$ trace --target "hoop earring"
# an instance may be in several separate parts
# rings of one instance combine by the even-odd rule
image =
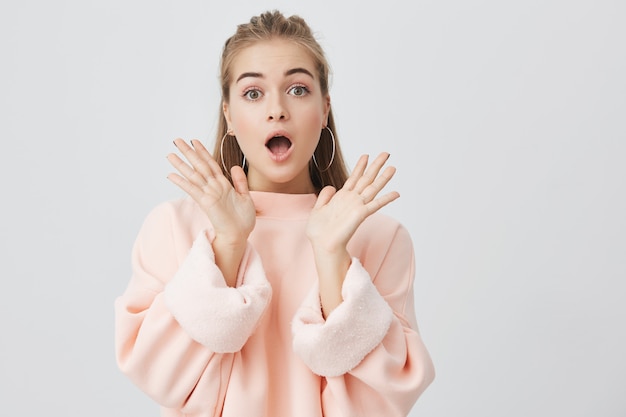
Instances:
[[[334,134],[333,133],[331,129],[327,126],[324,128],[330,133],[332,144],[332,152],[330,160],[326,168],[322,170],[319,166],[316,160],[315,154],[313,152],[313,156],[312,158],[315,165],[320,172],[324,172],[328,170],[332,164],[334,160],[336,147]]]
[[[232,135],[231,135],[229,131],[227,131],[223,137],[222,136],[220,147],[220,153],[222,166],[225,172],[227,173],[231,172],[226,168],[224,158],[223,147],[226,136],[230,136],[234,138],[236,136]],[[244,154],[243,156],[242,169],[244,168],[246,163],[246,158]]]

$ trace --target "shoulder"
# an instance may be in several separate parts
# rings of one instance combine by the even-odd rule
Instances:
[[[186,219],[192,218],[201,214],[201,209],[195,201],[189,197],[182,197],[182,198],[167,200],[161,202],[154,206],[148,213],[145,220],[147,221],[156,220],[162,221],[167,219],[174,220],[188,218]]]
[[[181,234],[193,238],[200,230],[209,228],[210,224],[207,217],[202,211],[195,201],[189,197],[183,197],[183,198],[168,200],[160,202],[149,211],[144,220],[141,230],[141,234],[156,234],[160,235],[167,234],[171,237],[174,238]]]
[[[360,226],[354,235],[350,243],[352,251],[358,256],[366,253],[370,255],[384,256],[390,250],[395,246],[407,254],[412,253],[413,249],[411,237],[407,229],[399,221],[392,217],[383,213],[379,212],[368,217]]]
[[[162,219],[164,218],[181,217],[187,215],[194,214],[200,207],[189,197],[182,197],[182,198],[167,200],[161,202],[154,206],[148,213],[145,220],[156,218]]]
[[[357,231],[356,236],[361,239],[372,239],[376,240],[391,241],[399,238],[404,239],[410,239],[407,229],[396,219],[390,216],[380,212],[377,212],[367,218],[361,225]]]

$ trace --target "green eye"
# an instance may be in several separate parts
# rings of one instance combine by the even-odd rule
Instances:
[[[250,100],[257,100],[261,97],[261,93],[260,91],[255,89],[250,89],[252,90],[249,90],[244,93],[244,97]]]
[[[308,93],[308,89],[306,87],[302,86],[295,86],[290,89],[290,94],[294,96],[300,97],[305,95]]]

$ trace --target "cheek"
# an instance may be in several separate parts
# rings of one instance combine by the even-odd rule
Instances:
[[[243,134],[251,128],[249,120],[244,118],[234,118],[232,119],[233,129],[237,135],[239,135]]]
[[[308,112],[302,119],[302,126],[306,126],[306,134],[309,149],[311,153],[318,145],[319,140],[321,135],[322,128],[324,121],[324,116],[322,111],[321,113],[318,107],[312,111]]]
[[[304,110],[302,114],[300,119],[304,122],[311,128],[319,128],[321,131],[324,121],[324,112],[322,107],[318,105],[312,105],[302,110]]]
[[[236,134],[242,135],[249,131],[253,128],[253,122],[254,118],[252,113],[250,109],[244,109],[240,106],[236,105],[231,107],[231,117],[232,127]]]

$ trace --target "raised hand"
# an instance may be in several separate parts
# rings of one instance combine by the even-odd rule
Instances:
[[[234,187],[223,174],[221,168],[200,141],[192,139],[190,147],[183,139],[177,139],[173,142],[190,164],[185,163],[179,156],[173,153],[167,156],[168,161],[177,169],[180,174],[170,173],[167,178],[192,197],[207,215],[213,227],[215,234],[215,238],[212,243],[217,265],[221,270],[228,285],[235,286],[238,267],[244,252],[248,237],[255,225],[256,217],[256,210],[249,192],[246,176],[242,168],[235,165],[231,170]]]
[[[200,141],[196,140],[191,140],[192,148],[183,139],[177,139],[173,142],[190,164],[185,163],[178,155],[172,153],[167,156],[168,161],[177,169],[180,174],[172,173],[168,175],[169,179],[193,198],[200,206],[210,219],[217,236],[234,241],[241,239],[246,240],[255,225],[256,214],[254,205],[249,193],[246,177],[241,167],[235,165],[231,170],[234,187],[223,174],[220,167]]]
[[[314,247],[327,251],[331,251],[345,249],[348,242],[361,223],[369,216],[399,197],[399,193],[393,191],[378,197],[380,192],[395,174],[395,167],[387,166],[379,176],[379,173],[389,157],[389,153],[380,153],[368,168],[368,156],[364,155],[359,159],[353,171],[341,189],[336,191],[334,187],[328,186],[321,190],[308,222],[307,229],[307,235]]]
[[[355,168],[341,189],[337,191],[334,187],[328,186],[321,190],[308,222],[306,232],[313,249],[318,276],[320,296],[323,316],[327,317],[342,301],[341,292],[344,278],[352,261],[346,247],[348,242],[361,224],[366,218],[399,197],[399,193],[393,191],[378,197],[380,192],[395,174],[395,167],[389,166],[379,173],[390,155],[382,152],[368,168],[368,158],[365,154],[358,161]]]

